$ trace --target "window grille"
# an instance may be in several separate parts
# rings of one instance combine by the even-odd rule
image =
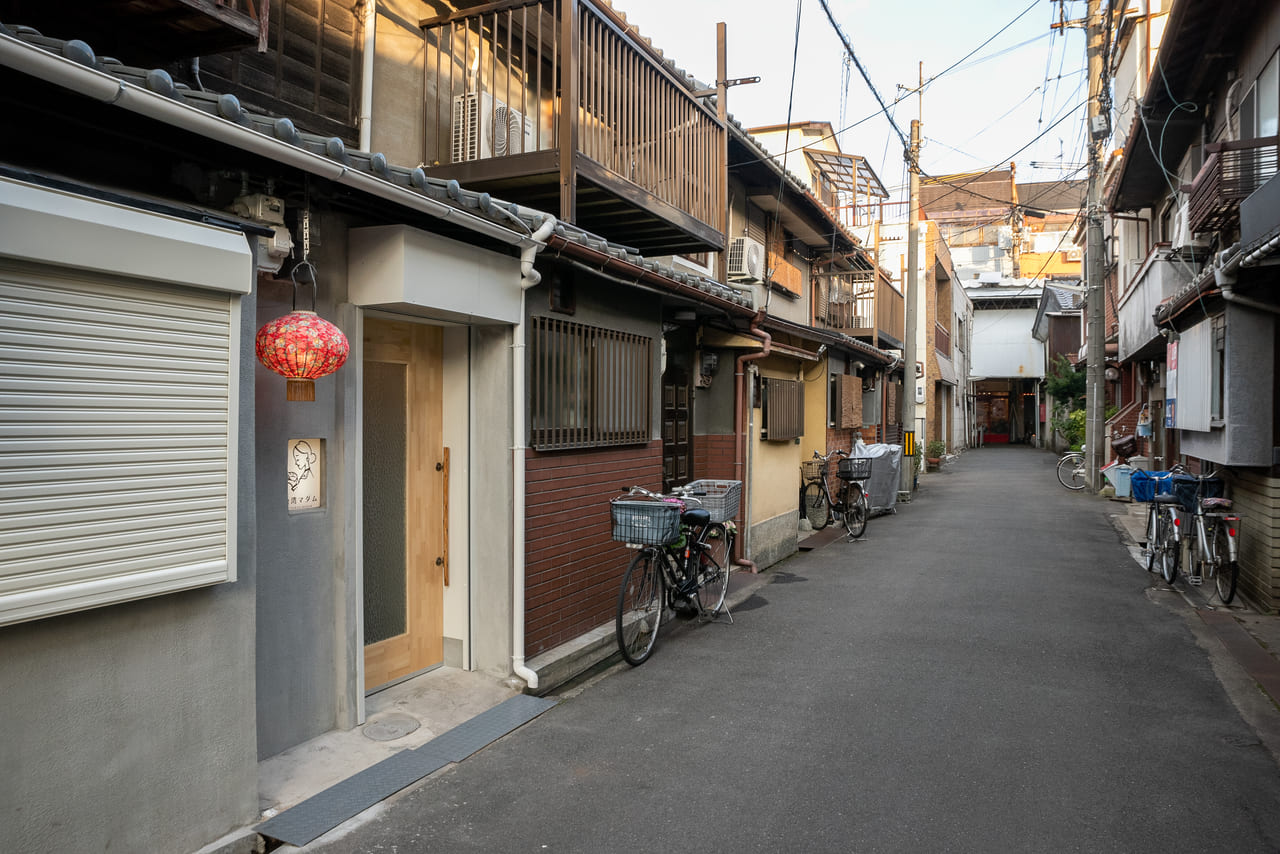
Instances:
[[[762,438],[771,441],[784,441],[796,439],[803,435],[803,386],[797,381],[766,377],[762,379],[762,415],[763,425]]]
[[[643,443],[650,440],[652,416],[652,338],[546,317],[536,317],[531,319],[530,362],[531,445],[540,451]]]

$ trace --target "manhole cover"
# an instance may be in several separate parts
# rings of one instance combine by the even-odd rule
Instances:
[[[420,722],[410,715],[403,713],[389,713],[365,724],[362,731],[365,736],[376,741],[391,741],[412,733],[420,727]]]

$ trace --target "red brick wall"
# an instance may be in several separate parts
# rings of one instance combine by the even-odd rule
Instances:
[[[614,449],[550,453],[528,452],[526,467],[526,656],[530,658],[614,619],[619,586],[632,552],[612,540],[608,503],[623,487],[638,485],[658,491],[662,484],[662,448],[660,440],[645,445]]]
[[[731,433],[722,435],[696,435],[692,437],[693,470],[695,479],[715,479],[730,480],[739,479],[735,473],[735,463],[736,445],[735,438]]]

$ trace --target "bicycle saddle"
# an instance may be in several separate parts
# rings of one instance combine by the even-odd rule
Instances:
[[[1154,503],[1167,505],[1168,504],[1176,504],[1180,502],[1175,495],[1169,494],[1156,494],[1152,499]]]
[[[1203,498],[1200,505],[1207,510],[1213,510],[1220,509],[1224,510],[1232,508],[1232,500],[1224,498]]]
[[[686,524],[694,526],[704,526],[710,523],[711,519],[709,510],[698,508],[685,510],[681,516],[681,521]]]

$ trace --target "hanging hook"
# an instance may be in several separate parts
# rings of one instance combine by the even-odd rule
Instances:
[[[293,287],[293,310],[297,311],[297,294],[298,284],[297,274],[300,269],[306,267],[310,272],[310,284],[312,288],[312,301],[311,312],[315,312],[318,291],[316,270],[313,264],[309,261],[305,260],[295,265],[290,274]]]

